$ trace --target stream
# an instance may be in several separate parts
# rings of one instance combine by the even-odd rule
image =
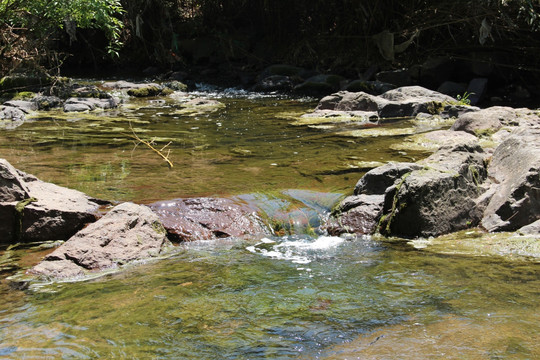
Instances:
[[[50,250],[40,246],[0,247],[0,358],[13,359],[473,359],[540,359],[540,262],[521,258],[444,254],[416,248],[402,240],[370,236],[333,237],[290,226],[288,233],[262,238],[203,241],[181,244],[168,258],[145,262],[89,281],[42,284],[24,292],[11,286],[6,277],[33,265]],[[317,105],[313,99],[266,95],[204,87],[187,95],[220,101],[225,106],[192,109],[184,107],[185,93],[157,99],[127,99],[119,109],[86,113],[42,112],[17,129],[0,131],[0,155],[17,168],[48,181],[106,199],[142,203],[184,197],[207,196],[231,197],[255,203],[270,215],[287,209],[292,226],[303,217],[324,218],[341,195],[350,194],[361,175],[376,164],[391,161],[416,161],[429,154],[400,148],[409,135],[448,126],[444,124],[420,124],[406,119],[372,128],[362,124],[302,123],[297,119]],[[131,132],[169,150],[172,169],[150,149],[132,142]]]

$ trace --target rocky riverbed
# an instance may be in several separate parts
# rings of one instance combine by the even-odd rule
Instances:
[[[411,86],[388,90],[380,95],[358,92],[341,91],[322,98],[314,111],[295,118],[294,126],[329,126],[334,128],[366,125],[345,135],[351,137],[375,135],[385,131],[384,124],[408,117],[422,123],[441,123],[452,124],[448,130],[416,130],[400,146],[431,152],[430,156],[418,162],[389,162],[368,171],[358,182],[351,194],[337,203],[330,217],[316,229],[319,233],[368,235],[379,234],[386,236],[413,239],[433,237],[468,229],[481,229],[487,233],[513,231],[534,238],[538,237],[540,162],[540,150],[536,143],[540,130],[540,118],[537,111],[524,108],[494,107],[482,109],[461,103],[449,96],[417,86]],[[11,243],[47,240],[67,240],[64,244],[27,273],[45,278],[73,278],[121,267],[127,263],[165,255],[172,247],[172,243],[197,240],[209,240],[227,237],[264,236],[276,231],[275,225],[265,211],[240,199],[204,198],[167,200],[145,206],[126,203],[114,206],[110,202],[91,198],[82,193],[41,181],[16,169],[3,159],[0,163],[2,228],[4,242]],[[103,95],[96,99],[71,98],[64,102],[53,99],[48,103],[64,104],[64,111],[87,111],[97,107],[118,105],[119,101],[112,95]],[[131,96],[147,96],[158,95],[167,88],[157,84],[136,84],[119,81],[103,84],[102,88],[129,91]],[[39,97],[29,101],[6,103],[3,111],[39,111]],[[197,112],[219,108],[219,102],[202,99],[186,101],[186,109]],[[87,91],[102,92],[97,88],[88,86]],[[15,117],[10,120],[16,124],[20,119]]]

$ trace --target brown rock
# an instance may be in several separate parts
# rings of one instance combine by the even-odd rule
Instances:
[[[252,208],[229,199],[219,198],[195,198],[191,199],[178,199],[154,203],[149,205],[159,216],[171,239],[177,241],[205,240],[228,237],[241,237],[247,235],[253,235],[267,232],[263,226],[260,218]]]

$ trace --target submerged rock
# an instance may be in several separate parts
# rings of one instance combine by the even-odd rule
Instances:
[[[0,159],[0,232],[1,236],[0,241],[6,243],[23,241],[27,242],[32,241],[67,239],[78,231],[86,224],[95,221],[99,216],[98,209],[105,202],[93,199],[78,191],[65,188],[49,183],[44,182],[31,175],[27,174],[16,169],[4,159]]]
[[[239,237],[267,233],[267,229],[263,225],[262,220],[253,209],[245,205],[237,203],[230,199],[218,198],[195,198],[191,199],[178,199],[158,202],[148,205],[158,215],[172,240],[179,241],[207,240],[228,237]]]
[[[162,254],[173,245],[167,239],[165,230],[159,220],[158,216],[147,207],[130,203],[124,203],[115,207],[99,220],[80,231],[53,252],[45,257],[40,263],[28,271],[29,274],[47,278],[67,278],[80,277],[94,272],[118,267],[134,261],[148,259]]]

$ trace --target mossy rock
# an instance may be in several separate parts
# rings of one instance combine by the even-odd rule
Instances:
[[[18,91],[22,90],[27,91],[36,91],[43,87],[49,86],[53,84],[55,78],[44,76],[37,76],[17,74],[18,75],[9,75],[4,77],[0,79],[0,91],[6,91],[4,92],[14,91]]]
[[[174,93],[174,90],[173,90],[169,88],[166,88],[161,91],[160,95],[165,96],[166,96],[170,95]]]
[[[135,89],[131,89],[127,91],[128,95],[136,97],[146,97],[157,96],[161,94],[162,90],[160,87],[156,86],[146,86],[148,87],[143,87]]]
[[[164,91],[166,90],[179,91],[187,91],[187,85],[179,81],[170,81],[162,84],[168,89],[164,89]]]
[[[11,99],[16,100],[30,100],[34,98],[36,94],[34,92],[26,91],[22,91],[24,92],[19,92]]]

